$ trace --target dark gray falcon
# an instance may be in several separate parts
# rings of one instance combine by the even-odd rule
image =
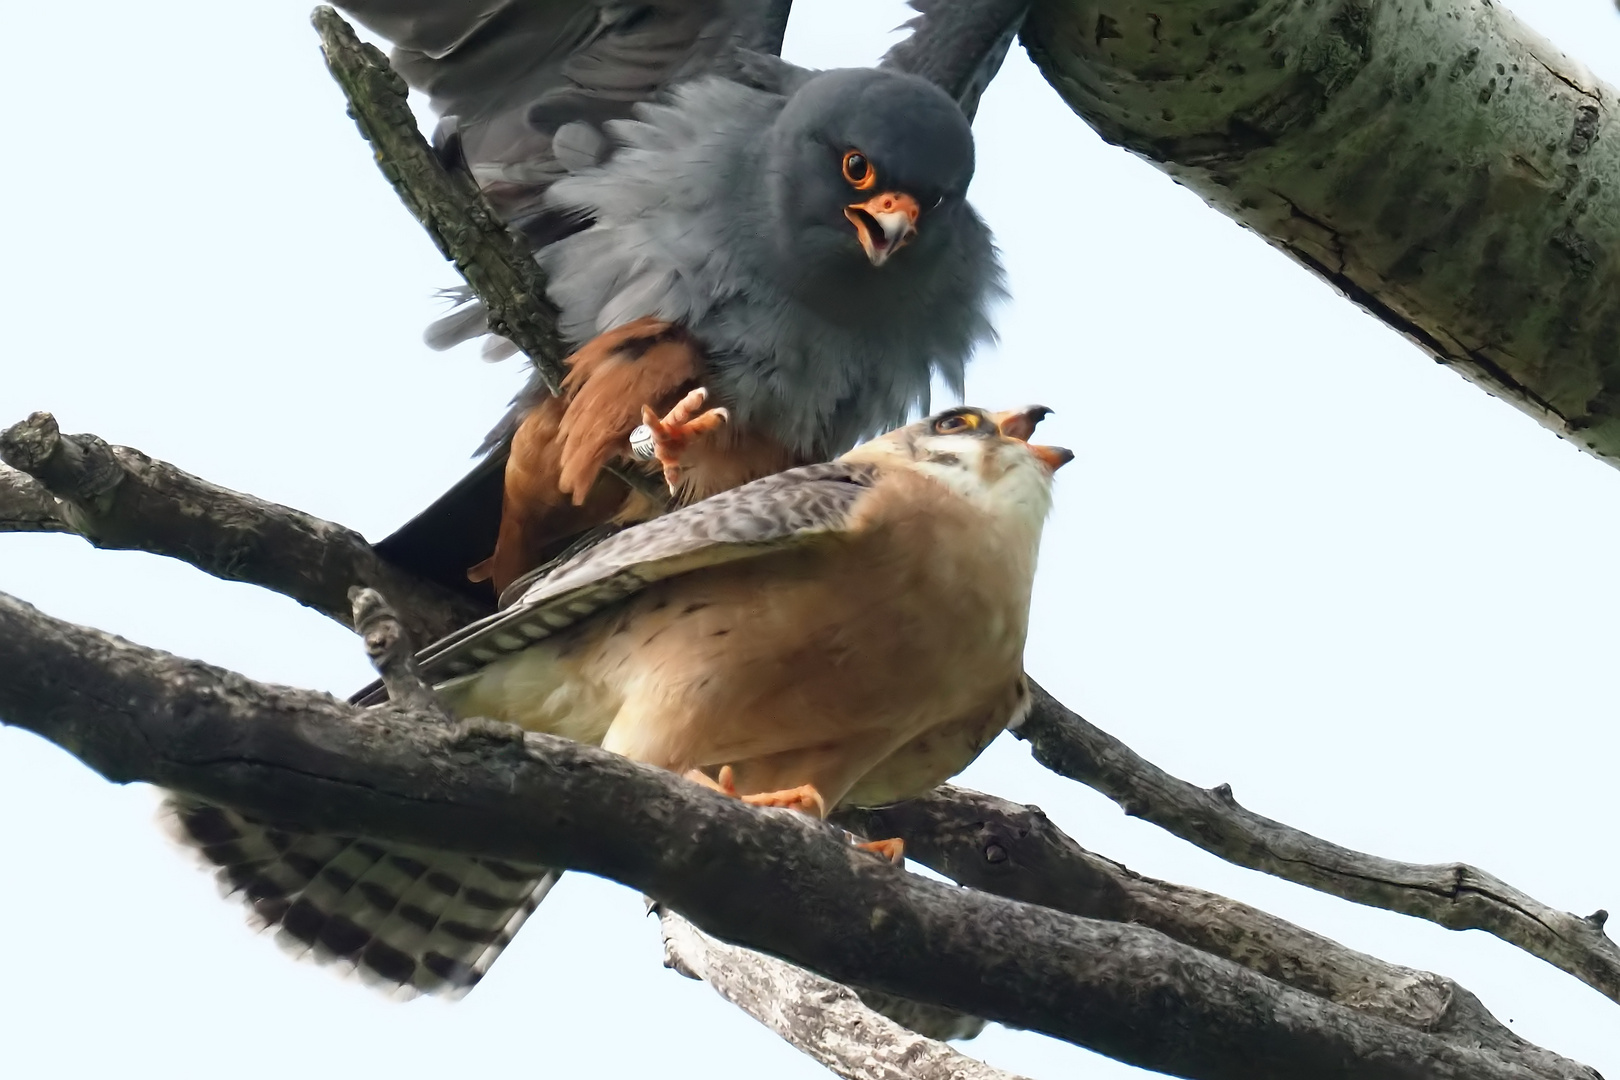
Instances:
[[[661,510],[603,468],[615,460],[660,474],[685,502],[794,465],[827,459],[926,406],[933,375],[959,390],[968,357],[992,332],[986,309],[1001,292],[1001,272],[987,227],[964,199],[975,165],[969,116],[1020,22],[1028,0],[921,1],[911,34],[877,68],[812,72],[778,60],[788,0],[461,0],[353,0],[340,6],[395,44],[392,62],[442,117],[436,143],[470,170],[499,213],[533,243],[574,352],[562,395],[552,396],[535,376],[485,446],[490,455],[464,481],[378,548],[395,561],[460,588],[488,578],[500,590],[592,526],[645,519]],[[442,348],[488,333],[481,305],[472,300],[430,328],[428,342]],[[636,464],[630,436],[641,425],[642,450],[654,460]],[[490,338],[485,351],[499,356],[511,346]]]

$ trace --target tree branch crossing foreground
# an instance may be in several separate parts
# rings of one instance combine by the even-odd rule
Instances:
[[[824,1040],[864,1007],[771,955],[861,987],[1052,1033],[1142,1066],[1194,1076],[1455,1076],[1594,1077],[1593,1071],[1518,1039],[1450,979],[1388,965],[1228,899],[1140,877],[1079,847],[1036,811],[956,788],[872,815],[844,815],[851,827],[905,835],[910,853],[974,890],[951,890],[854,856],[832,831],[803,820],[750,810],[588,747],[476,725],[448,725],[428,694],[367,714],[320,695],[262,684],[55,621],[8,598],[0,602],[0,642],[21,661],[0,674],[0,717],[45,734],[114,780],[147,780],[311,827],[574,866],[627,882],[659,899],[671,953],[794,1044],[846,1077],[870,1075]],[[101,546],[146,550],[179,558],[223,578],[263,585],[350,625],[349,590],[371,585],[395,605],[397,634],[374,608],[361,628],[386,678],[403,642],[429,640],[483,612],[473,603],[389,567],[351,530],[217,487],[94,436],[62,436],[49,414],[38,414],[0,436],[0,457],[22,471],[0,470],[0,531],[72,531]],[[1332,846],[1238,807],[1227,788],[1207,791],[1169,776],[1043,694],[1020,732],[1043,765],[1102,790],[1126,809],[1230,860],[1341,896],[1451,925],[1483,927],[1620,1000],[1620,956],[1598,912],[1584,919],[1551,909],[1472,867],[1403,865]],[[445,171],[415,129],[397,76],[327,8],[316,13],[328,59],[390,182],[487,303],[498,328],[555,378],[561,353],[537,268],[465,179]],[[1066,32],[1057,18],[1078,5],[1041,2],[1023,34],[1037,58]],[[817,999],[798,1026],[776,1022],[801,991]],[[926,1039],[916,1052],[945,1067],[962,1056]],[[881,1051],[897,1033],[873,1020],[867,1046]],[[525,777],[522,792],[495,791],[494,775]],[[1355,236],[1343,241],[1347,281],[1356,269]],[[726,946],[685,932],[715,934],[772,956]],[[1265,147],[1227,154],[1236,170]],[[1385,16],[1375,3],[1331,7]],[[1344,288],[1395,326],[1389,311]],[[674,815],[649,822],[649,806]]]

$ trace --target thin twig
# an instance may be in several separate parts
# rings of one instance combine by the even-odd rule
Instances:
[[[1036,705],[1015,734],[1030,743],[1034,759],[1053,771],[1088,785],[1118,803],[1129,815],[1142,818],[1234,864],[1261,871],[1348,900],[1429,920],[1450,929],[1483,929],[1570,974],[1620,1003],[1620,947],[1603,932],[1609,914],[1602,909],[1584,918],[1549,907],[1490,874],[1464,863],[1413,865],[1342,848],[1239,806],[1228,784],[1206,790],[1172,776],[1071,711],[1038,686],[1032,686]]]

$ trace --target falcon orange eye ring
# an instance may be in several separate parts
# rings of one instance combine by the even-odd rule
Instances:
[[[847,182],[857,190],[868,190],[876,186],[877,181],[876,172],[867,157],[858,150],[851,150],[845,153],[842,163],[842,173]]]
[[[979,422],[978,417],[971,414],[959,414],[945,417],[935,423],[934,429],[937,434],[949,434],[978,428]]]

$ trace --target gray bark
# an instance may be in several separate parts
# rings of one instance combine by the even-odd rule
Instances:
[[[349,589],[357,585],[372,585],[403,603],[412,635],[430,641],[484,614],[485,610],[458,594],[398,570],[380,558],[359,534],[334,523],[214,485],[127,447],[111,446],[94,435],[62,435],[53,416],[40,412],[0,432],[0,459],[17,471],[0,473],[0,531],[59,531],[76,533],[97,547],[141,551],[177,558],[222,579],[250,583],[281,593],[349,626]],[[54,520],[45,520],[38,512],[49,507]]]
[[[1614,1000],[1620,1001],[1620,947],[1603,932],[1609,915],[1602,909],[1584,918],[1549,907],[1490,874],[1466,864],[1409,864],[1369,855],[1332,844],[1240,807],[1228,784],[1205,790],[1168,774],[1032,685],[1036,705],[1015,734],[1030,742],[1034,758],[1049,769],[1082,782],[1116,801],[1126,813],[1149,821],[1223,859],[1353,901],[1423,918],[1451,929],[1483,929],[1556,966]]]
[[[711,938],[671,910],[659,911],[667,966],[709,984],[716,992],[845,1080],[1024,1080],[961,1054],[944,1043],[923,1036],[867,1007],[853,990],[777,959]]]
[[[492,724],[446,728],[441,718],[390,705],[364,711],[323,694],[261,683],[51,618],[19,601],[0,595],[0,717],[54,742],[112,781],[154,783],[302,827],[526,862],[580,869],[630,885],[682,914],[710,935],[766,952],[830,978],[1053,1035],[1141,1067],[1198,1078],[1361,1080],[1528,1080],[1553,1076],[1592,1080],[1579,1065],[1550,1072],[1347,1009],[1141,927],[1087,919],[917,877],[849,845],[837,829],[788,811],[762,811],[681,778],[569,740]]]
[[[1416,1030],[1442,1035],[1451,1041],[1484,1047],[1534,1069],[1555,1071],[1573,1066],[1571,1062],[1523,1040],[1498,1021],[1473,994],[1450,979],[1428,972],[1397,966],[1349,948],[1261,910],[1223,896],[1142,876],[1077,844],[1038,809],[948,784],[925,797],[879,810],[838,812],[834,820],[866,836],[903,836],[907,856],[966,886],[1086,917],[1140,925],[1320,997]]]
[[[1054,89],[1105,138],[1146,159],[1313,271],[1440,361],[1611,464],[1620,464],[1620,202],[1620,141],[1611,134],[1614,92],[1490,0],[1037,0],[1021,38]]]
[[[557,330],[558,313],[547,297],[545,279],[526,241],[500,221],[465,168],[449,172],[422,136],[408,104],[408,88],[380,51],[362,41],[334,9],[322,5],[311,13],[328,69],[346,96],[350,114],[374,152],[377,164],[405,205],[486,306],[490,331],[512,342],[525,354],[552,393],[559,393],[570,350]],[[660,506],[668,500],[668,491],[641,473],[610,462],[604,469]]]
[[[842,819],[866,835],[905,835],[913,855],[966,885],[1090,918],[1135,923],[1334,1003],[1462,1045],[1478,1045],[1546,1076],[1581,1075],[1581,1067],[1524,1042],[1500,1027],[1469,992],[1436,975],[1393,967],[1228,899],[1141,878],[1081,849],[1044,819],[977,793],[955,790],[875,814],[848,814]],[[38,415],[0,435],[0,447],[83,499],[81,472],[122,494],[83,522],[113,518],[130,547],[161,540],[159,549],[217,575],[273,588],[358,630],[395,698],[445,722],[436,701],[413,671],[410,640],[427,624],[406,605],[435,603],[438,593],[383,565],[401,598],[399,621],[374,591],[353,588],[371,555],[357,536],[343,527],[221,489],[126,448],[112,448],[93,436],[56,437],[47,413]],[[1238,863],[1301,880],[1296,850],[1343,851],[1237,808],[1230,800],[1174,779],[1036,688],[1036,706],[1017,734],[1032,741],[1038,761],[1119,800],[1127,809]],[[1323,873],[1302,883],[1364,901],[1371,887],[1360,864],[1338,874]],[[861,986],[860,993],[879,1011],[919,1026],[918,1017],[937,1024],[941,1018]],[[240,547],[245,534],[278,538],[270,552]],[[457,737],[490,735],[474,720],[456,725]],[[18,484],[24,510],[47,497]],[[1260,859],[1267,836],[1289,845]],[[11,514],[0,486],[0,523]],[[1598,960],[1613,945],[1598,933]],[[67,450],[45,453],[53,437]],[[119,462],[142,466],[121,474]],[[1400,865],[1356,855],[1382,867]]]

